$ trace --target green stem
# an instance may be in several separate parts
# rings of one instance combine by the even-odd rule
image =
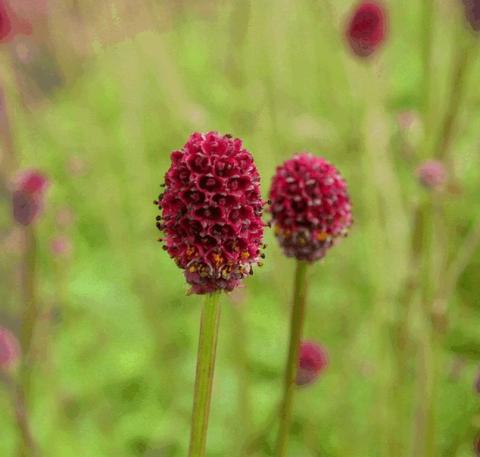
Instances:
[[[457,50],[455,58],[449,100],[445,112],[445,116],[442,122],[442,127],[441,132],[435,152],[440,159],[449,160],[450,146],[453,137],[457,119],[458,118],[465,91],[466,91],[468,71],[473,60],[473,47],[470,42]]]
[[[197,362],[196,376],[190,442],[189,457],[202,457],[205,455],[209,415],[212,393],[212,387],[214,375],[215,360],[218,335],[218,328],[220,316],[219,293],[214,293],[206,296],[202,311]]]
[[[290,325],[290,339],[287,363],[285,372],[283,400],[280,409],[280,423],[276,446],[275,457],[283,457],[287,455],[289,432],[292,414],[293,403],[293,399],[295,388],[295,379],[297,371],[299,351],[303,330],[305,314],[306,282],[306,276],[308,263],[301,261],[297,261],[295,276],[293,303]]]

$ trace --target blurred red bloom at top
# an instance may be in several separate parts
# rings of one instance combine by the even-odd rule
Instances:
[[[6,0],[0,0],[0,43],[10,41],[15,35],[19,34],[23,34],[27,35],[31,33],[32,29],[31,24],[17,17],[17,16]]]
[[[465,15],[467,20],[474,31],[479,32],[480,30],[480,0],[462,0],[464,7],[465,11]]]
[[[373,54],[384,41],[387,33],[387,18],[385,10],[383,6],[376,2],[363,2],[356,7],[350,20],[347,29],[346,34],[348,42],[354,54],[360,57],[367,57]]]
[[[38,216],[42,209],[43,197],[44,193],[48,186],[48,180],[41,172],[34,170],[29,170],[22,173],[18,179],[12,195],[12,209],[14,219],[20,224],[26,226],[30,225]]]

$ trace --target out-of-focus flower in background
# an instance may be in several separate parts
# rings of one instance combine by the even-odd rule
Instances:
[[[27,35],[32,33],[32,27],[30,23],[18,16],[7,0],[0,0],[0,43],[12,40],[16,35],[21,34]]]
[[[479,32],[480,30],[480,0],[462,0],[464,8],[466,20],[474,31]]]
[[[361,2],[354,10],[349,21],[346,32],[347,40],[353,53],[359,57],[365,58],[371,56],[385,41],[387,34],[387,17],[385,9],[382,4],[375,2]]]
[[[0,327],[0,370],[10,370],[15,367],[19,360],[20,356],[20,346],[16,337],[11,331],[3,327]]]
[[[445,167],[441,161],[435,160],[429,160],[421,164],[420,164],[416,171],[416,175],[422,185],[426,188],[432,190],[438,190],[442,188],[445,184],[447,179],[447,175]]]
[[[27,226],[34,222],[41,212],[43,207],[44,194],[49,184],[48,180],[44,174],[36,170],[29,170],[20,174],[14,187],[12,195],[12,211],[14,220],[22,225]]]
[[[52,239],[50,244],[51,250],[54,255],[58,257],[67,257],[71,255],[72,249],[72,244],[70,238],[64,235],[59,235]]]
[[[312,341],[305,341],[301,343],[300,349],[298,369],[296,379],[296,384],[299,386],[305,386],[311,384],[317,380],[320,375],[328,365],[328,356],[327,352],[323,347]]]

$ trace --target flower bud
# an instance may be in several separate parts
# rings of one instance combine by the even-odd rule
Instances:
[[[20,350],[18,341],[14,334],[6,328],[0,327],[0,370],[9,370],[15,367],[20,357]]]
[[[367,1],[359,4],[353,12],[346,31],[347,40],[353,53],[359,57],[364,58],[368,57],[373,54],[382,45],[385,40],[387,32],[387,19],[384,7],[379,3],[372,1]]]
[[[298,369],[296,379],[296,384],[299,386],[303,386],[311,384],[316,381],[328,364],[328,355],[325,349],[316,343],[309,341],[305,341],[301,343],[300,349]]]

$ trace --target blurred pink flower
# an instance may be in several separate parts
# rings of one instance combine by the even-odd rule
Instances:
[[[56,237],[51,240],[51,249],[53,254],[60,257],[65,257],[70,255],[72,251],[72,244],[70,238],[64,235],[61,235]]]
[[[8,370],[14,367],[18,361],[20,356],[20,349],[18,341],[14,334],[9,330],[0,326],[0,370]]]
[[[323,347],[312,341],[305,341],[301,343],[299,358],[299,362],[296,380],[296,384],[299,386],[303,386],[311,384],[317,380],[320,375],[328,365],[328,356],[327,352]]]
[[[41,172],[34,170],[23,171],[18,178],[12,196],[12,209],[14,220],[20,224],[26,226],[30,225],[38,216],[41,212],[43,204],[43,197],[49,183],[47,178]]]
[[[421,164],[416,170],[416,174],[421,184],[425,187],[432,190],[437,190],[441,188],[445,185],[447,177],[446,169],[441,161],[435,160],[430,160]]]
[[[6,42],[12,40],[16,35],[21,34],[27,35],[31,34],[32,30],[31,24],[24,20],[19,18],[15,12],[11,7],[7,0],[0,0],[0,42]]]

